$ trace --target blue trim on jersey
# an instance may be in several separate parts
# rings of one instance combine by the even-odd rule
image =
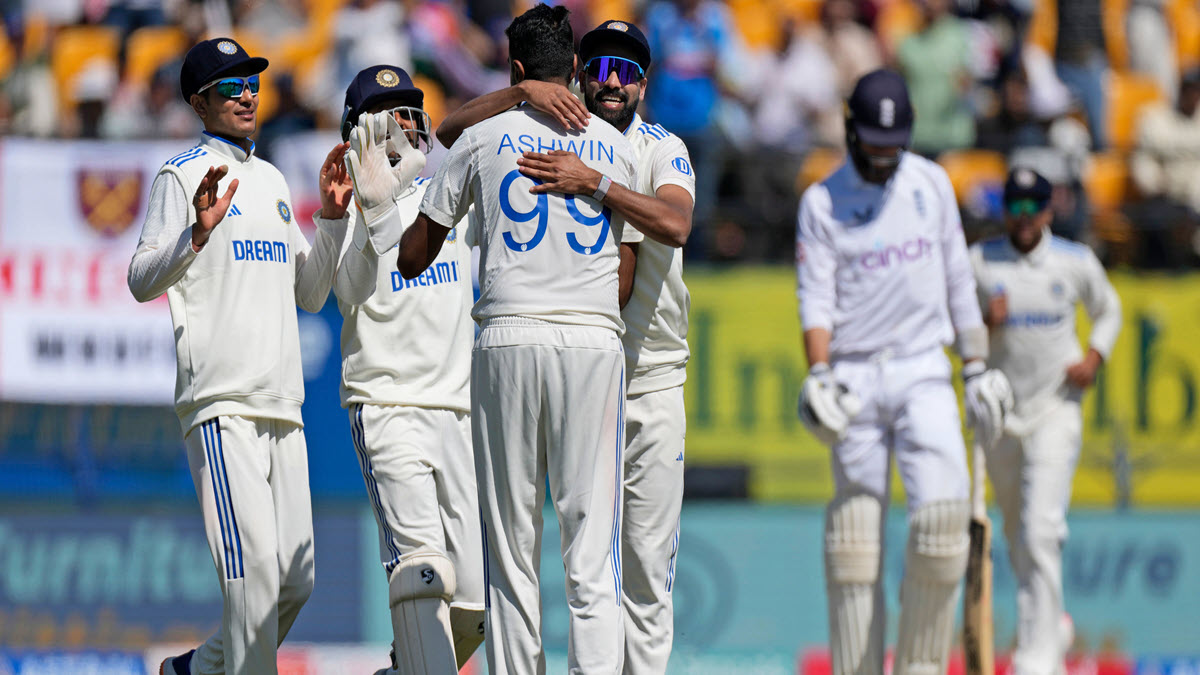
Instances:
[[[214,417],[214,432],[220,464],[221,473],[223,482],[231,527],[236,547],[236,574],[235,578],[244,578],[244,570],[242,546],[240,540],[240,534],[236,518],[236,511],[232,502],[231,494],[223,451],[223,441],[219,419]]]
[[[482,526],[481,537],[482,535],[483,568],[485,592],[485,610],[490,610],[491,606],[491,592],[489,562],[487,525],[484,517],[482,507],[479,507],[480,521]]]
[[[174,157],[167,161],[166,164],[170,164],[174,166],[179,167],[191,160],[204,155],[207,152],[201,147],[197,146]]]
[[[615,447],[616,465],[614,489],[613,527],[611,543],[611,557],[614,580],[616,601],[617,607],[622,604],[621,539],[623,480],[623,450],[625,439],[625,393],[624,389],[625,377],[625,369],[623,364],[618,389],[619,398],[617,428],[618,432]]]
[[[431,178],[425,177],[417,177],[414,181],[414,185],[422,185],[429,182]]]
[[[360,468],[367,486],[368,495],[372,502],[380,529],[389,552],[392,556],[392,560],[384,564],[385,569],[389,575],[399,561],[401,554],[395,542],[383,508],[377,482],[374,476],[373,466],[367,454],[365,438],[365,428],[362,416],[362,404],[357,404],[355,411],[355,422],[352,426],[352,434],[356,452],[359,458]]]
[[[221,531],[222,546],[225,560],[225,578],[230,579],[232,575],[231,570],[231,551],[228,541],[228,533],[222,496],[223,492],[217,487],[217,474],[215,466],[215,460],[212,452],[210,432],[211,421],[201,424],[202,444],[208,465],[211,485]]]
[[[679,543],[680,525],[678,520],[673,538],[672,545],[672,550],[669,559],[667,576],[665,589],[667,593],[671,593],[675,574],[675,566]]]
[[[211,138],[228,144],[236,148],[249,156],[252,155],[256,146],[253,140],[251,140],[251,144],[248,151],[238,144],[221,137],[217,136],[206,131],[201,131],[202,134]]]
[[[1056,236],[1051,236],[1050,241],[1050,247],[1075,257],[1082,258],[1086,257],[1090,249],[1086,245]]]
[[[662,126],[657,124],[653,125],[643,123],[639,128],[639,132],[645,135],[649,135],[654,138],[660,140],[666,139],[669,134]]]

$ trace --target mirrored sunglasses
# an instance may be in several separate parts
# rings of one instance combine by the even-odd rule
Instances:
[[[1006,208],[1009,214],[1013,216],[1018,216],[1027,215],[1031,216],[1039,213],[1046,207],[1046,203],[1033,199],[1028,198],[1010,201],[1006,204]]]
[[[237,98],[241,96],[245,88],[248,87],[252,95],[257,95],[260,87],[260,76],[256,74],[245,78],[235,77],[223,78],[209,83],[200,88],[197,93],[201,93],[210,88],[215,88],[218,94],[227,98]]]
[[[644,78],[644,70],[639,64],[631,60],[618,57],[605,56],[591,58],[583,67],[589,77],[601,82],[606,82],[614,71],[621,85],[626,86],[637,83]]]

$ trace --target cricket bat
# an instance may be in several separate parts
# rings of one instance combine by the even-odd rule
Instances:
[[[963,648],[966,675],[994,675],[994,633],[992,595],[991,524],[987,514],[984,494],[986,473],[983,447],[977,439],[973,444],[972,471],[972,517],[969,527],[969,554],[966,572],[964,603]]]

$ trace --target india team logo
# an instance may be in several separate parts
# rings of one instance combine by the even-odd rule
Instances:
[[[217,45],[217,49],[224,54],[228,55],[232,55],[236,53],[237,49],[233,42],[227,41],[222,41]]]
[[[376,76],[376,80],[379,85],[388,88],[396,87],[399,83],[400,79],[396,72],[390,69],[383,69],[378,72]]]
[[[613,21],[608,25],[608,29],[614,30],[622,32],[627,32],[628,28],[627,24],[619,21]]]
[[[279,215],[285,224],[290,224],[292,216],[290,208],[284,200],[281,199],[277,201],[276,207]]]
[[[453,227],[448,233],[446,237],[446,242],[450,243],[454,243],[457,239],[457,227]]]
[[[677,157],[672,160],[671,164],[674,169],[686,176],[691,176],[693,172],[691,167],[688,161],[682,157]]]
[[[143,179],[142,171],[134,169],[79,168],[76,173],[76,181],[79,211],[90,227],[102,235],[113,236],[121,234],[135,222],[140,214]]]

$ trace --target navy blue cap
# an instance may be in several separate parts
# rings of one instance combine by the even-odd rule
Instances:
[[[248,74],[260,73],[268,67],[269,63],[267,59],[260,57],[250,57],[244,49],[232,38],[218,37],[198,43],[189,50],[184,59],[180,77],[181,94],[186,102],[204,85],[232,72],[243,70]]]
[[[852,125],[860,141],[872,145],[885,147],[906,146],[910,143],[913,120],[913,112],[905,80],[895,71],[879,69],[861,76],[847,102],[847,122]]]
[[[1011,170],[1005,184],[1003,197],[1005,204],[1025,199],[1034,200],[1044,207],[1050,200],[1052,192],[1051,182],[1030,168],[1019,167]]]
[[[389,65],[377,65],[366,68],[358,73],[347,88],[342,124],[343,139],[348,140],[350,130],[357,122],[360,115],[380,102],[393,101],[398,105],[404,105],[419,108],[423,106],[423,92],[414,85],[408,73],[401,68]]]
[[[635,61],[645,70],[649,68],[651,61],[651,56],[648,41],[640,29],[632,23],[615,20],[607,20],[594,29],[583,35],[580,41],[579,52],[581,61],[586,62],[593,57],[611,55],[603,53],[604,45],[615,43],[625,45],[636,55]]]

